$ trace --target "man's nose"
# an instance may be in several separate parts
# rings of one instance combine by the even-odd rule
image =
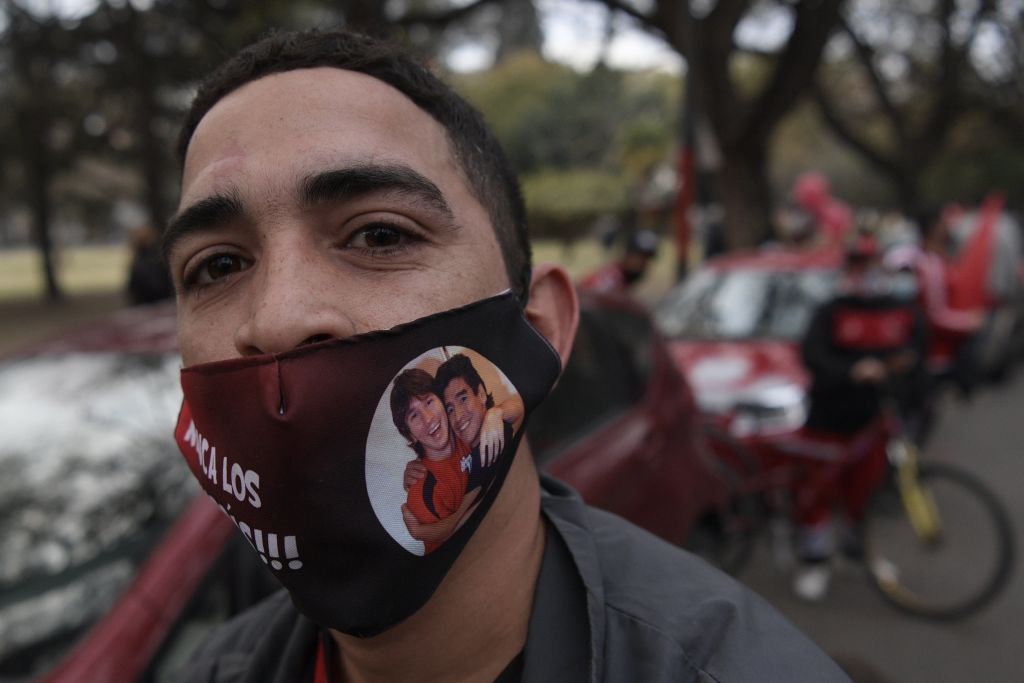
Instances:
[[[252,288],[249,292],[248,315],[235,334],[235,349],[243,356],[284,352],[303,345],[333,338],[343,338],[362,331],[345,310],[340,295],[341,286],[330,263],[313,256],[296,253],[276,257],[258,266],[253,276]]]

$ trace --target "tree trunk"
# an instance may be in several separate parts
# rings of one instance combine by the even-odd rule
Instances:
[[[153,131],[153,123],[157,118],[158,110],[152,85],[140,83],[138,90],[137,132],[140,142],[139,152],[144,183],[144,196],[150,225],[161,232],[167,219],[167,210],[164,191],[165,187],[165,167],[162,151],[162,142]]]
[[[394,28],[388,20],[385,10],[385,3],[374,0],[349,0],[342,4],[345,16],[345,27],[351,29],[375,36],[388,36],[394,32]]]
[[[766,171],[766,151],[759,149],[732,150],[724,155],[718,176],[719,192],[723,202],[725,243],[728,249],[747,249],[755,247],[772,237],[771,226],[772,197]]]
[[[921,201],[919,189],[920,185],[919,178],[923,173],[924,167],[916,169],[914,173],[909,173],[902,176],[893,178],[898,196],[901,210],[908,216],[915,216],[924,208]]]
[[[42,146],[31,155],[29,162],[30,199],[34,225],[34,232],[41,259],[45,285],[46,298],[51,301],[57,301],[63,299],[63,293],[57,281],[51,234],[50,188],[52,181],[52,175],[46,150]]]

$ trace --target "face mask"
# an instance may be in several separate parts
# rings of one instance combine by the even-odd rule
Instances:
[[[526,320],[513,294],[504,294],[383,331],[301,347],[285,353],[235,359],[188,367],[181,371],[184,400],[175,434],[180,449],[204,490],[228,514],[290,594],[298,610],[320,625],[358,636],[375,635],[410,616],[427,602],[487,513],[504,482],[531,410],[547,395],[561,371],[557,353]],[[422,524],[456,515],[472,490],[480,491],[456,532],[444,541],[425,544],[411,537],[401,512],[404,504]],[[417,459],[422,462],[428,474],[406,491],[402,482],[407,462]],[[491,464],[472,441],[493,442],[496,438],[505,444]]]
[[[841,288],[843,292],[849,295],[865,297],[874,297],[886,294],[889,282],[885,274],[877,267],[870,267],[863,271],[845,275]]]
[[[630,285],[634,284],[640,280],[644,274],[643,272],[623,269],[622,274],[625,284]]]

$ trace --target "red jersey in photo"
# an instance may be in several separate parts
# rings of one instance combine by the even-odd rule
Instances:
[[[446,518],[455,512],[463,502],[472,462],[471,449],[453,435],[453,445],[452,454],[441,460],[432,460],[425,457],[421,459],[427,470],[426,476],[414,484],[408,491],[407,504],[410,510],[421,524],[431,524]],[[425,543],[425,552],[430,553],[441,544],[435,543]]]

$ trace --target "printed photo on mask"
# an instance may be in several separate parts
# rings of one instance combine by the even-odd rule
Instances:
[[[394,378],[379,401],[368,436],[365,462],[367,491],[376,516],[394,540],[409,552],[418,555],[429,554],[444,542],[422,542],[412,536],[403,509],[420,525],[431,525],[459,515],[458,525],[468,518],[491,484],[502,460],[513,456],[508,448],[523,423],[523,398],[501,370],[482,355],[465,347],[447,346],[433,349],[410,361]]]

